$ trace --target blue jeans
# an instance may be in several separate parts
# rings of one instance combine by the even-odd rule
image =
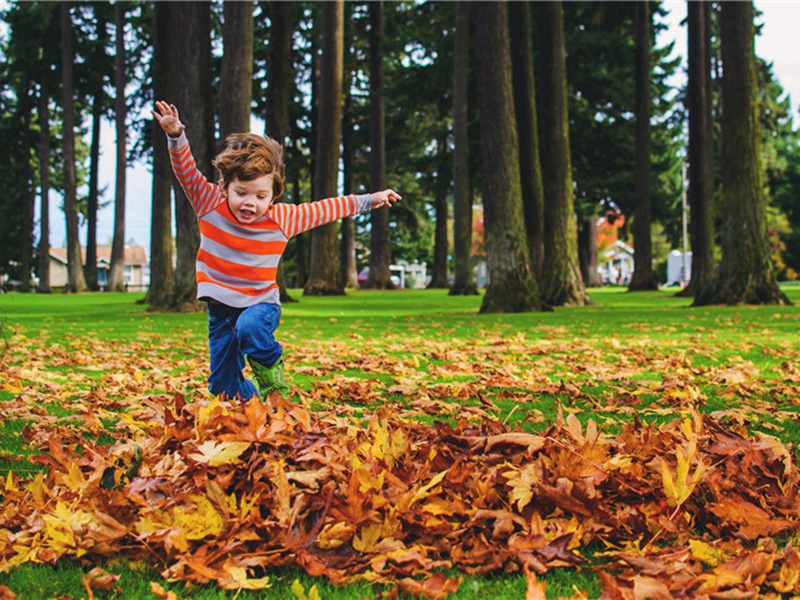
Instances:
[[[281,312],[280,305],[268,303],[260,304],[242,309],[209,302],[208,306],[209,322],[209,340],[210,362],[209,389],[213,395],[225,394],[232,398],[237,397],[246,400],[258,394],[255,385],[243,376],[242,371],[245,365],[245,356],[268,367],[272,366],[281,356],[283,351],[281,345],[274,339],[274,331],[278,328]]]

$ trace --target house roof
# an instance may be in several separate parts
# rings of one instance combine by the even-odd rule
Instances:
[[[125,246],[124,251],[124,264],[129,265],[143,265],[148,263],[147,256],[145,250],[142,246]],[[67,248],[56,248],[50,247],[50,256],[54,259],[64,264],[67,264]],[[97,261],[110,264],[111,247],[107,246],[97,246]],[[81,247],[82,263],[85,263],[86,255],[86,251],[85,247]]]

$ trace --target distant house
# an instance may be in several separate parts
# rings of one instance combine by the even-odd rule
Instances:
[[[150,277],[150,265],[144,248],[140,246],[125,246],[124,251],[124,279],[126,287],[129,291],[138,291],[145,290],[149,287]],[[50,288],[64,287],[68,284],[67,253],[67,248],[50,248]],[[106,246],[98,246],[97,250],[98,284],[102,290],[107,286],[110,263],[111,248]],[[85,266],[86,258],[86,249],[81,247],[82,262]]]
[[[606,285],[628,285],[634,268],[634,252],[632,247],[617,239],[610,247],[602,253],[602,258],[601,263],[598,269],[601,277],[602,282]]]

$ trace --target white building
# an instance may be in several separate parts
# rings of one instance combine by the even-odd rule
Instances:
[[[602,281],[604,285],[628,285],[634,269],[633,248],[620,240],[616,240],[613,246],[604,252],[602,257],[602,261],[598,269]]]

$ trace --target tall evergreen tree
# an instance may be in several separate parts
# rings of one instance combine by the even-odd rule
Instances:
[[[629,291],[658,290],[652,266],[652,242],[651,235],[652,209],[651,124],[652,103],[650,90],[651,82],[651,64],[650,57],[652,45],[651,26],[651,18],[649,0],[642,0],[634,4],[635,58],[634,62],[635,76],[635,103],[636,125],[635,166],[635,210],[633,223],[634,235],[634,270],[629,286]]]
[[[192,149],[198,169],[211,180],[214,143],[211,70],[211,7],[209,3],[200,1],[174,3],[171,12],[171,35],[173,40],[193,40],[192,44],[178,43],[173,45],[172,65],[175,96],[187,134],[191,139]],[[196,216],[182,189],[176,185],[175,190],[176,204],[175,208],[177,260],[173,278],[171,309],[187,311],[202,309],[196,297],[195,261],[199,247],[199,231]]]
[[[152,308],[163,309],[169,306],[172,296],[173,262],[172,215],[172,172],[163,130],[153,119],[151,133],[153,149],[153,169],[151,211],[151,239],[150,254],[151,276],[146,301]],[[172,85],[171,68],[172,53],[171,49],[172,41],[170,30],[172,3],[166,2],[157,2],[154,7],[153,18],[153,52],[152,69],[153,93],[155,98],[174,98]]]
[[[462,0],[457,3],[456,10],[453,79],[453,127],[454,141],[453,166],[454,268],[454,279],[450,291],[450,295],[473,295],[478,293],[472,273],[471,255],[472,217],[472,204],[470,194],[470,186],[468,122],[469,39],[470,21],[470,3]]]
[[[530,3],[525,2],[508,2],[512,55],[515,107],[519,145],[521,180],[525,226],[532,267],[537,277],[541,274],[544,257],[544,230],[543,215],[544,192],[541,167],[539,155],[538,123],[536,114],[532,16]]]
[[[435,228],[434,239],[434,254],[431,272],[431,280],[428,287],[432,289],[449,287],[448,256],[449,252],[448,235],[448,199],[452,169],[448,144],[449,132],[443,129],[438,134],[436,141],[436,177],[434,189]],[[445,104],[445,98],[441,97],[438,102],[437,113],[438,120],[443,121],[447,118],[447,108]]]
[[[107,23],[109,19],[109,5],[102,3],[94,3],[91,7],[95,41],[87,52],[91,59],[91,64],[86,63],[85,85],[90,96],[91,108],[91,126],[90,159],[87,203],[86,208],[86,246],[84,272],[88,289],[94,291],[98,289],[97,240],[97,225],[100,196],[99,182],[100,166],[100,149],[102,121],[108,103],[105,88],[106,80],[110,77],[113,66],[107,55],[108,38]]]
[[[482,83],[479,94],[480,121],[483,174],[483,193],[487,262],[490,280],[481,307],[481,312],[520,312],[538,310],[543,307],[530,265],[523,216],[516,125],[512,87],[512,70],[509,42],[507,6],[505,2],[477,2],[472,5],[474,11],[478,78]]]
[[[554,1],[536,5],[540,21],[539,32],[541,69],[541,115],[540,145],[545,197],[544,207],[545,235],[545,259],[541,282],[542,295],[545,302],[552,306],[573,305],[583,305],[590,302],[581,279],[578,262],[570,155],[567,98],[567,83],[562,2]]]
[[[46,86],[42,85],[39,92],[38,107],[39,137],[38,142],[40,198],[40,232],[38,248],[38,267],[37,272],[39,279],[39,285],[38,292],[43,293],[50,293],[50,242],[49,238],[50,228],[49,194],[50,188],[50,129],[49,96]]]
[[[754,49],[753,2],[723,2],[720,17],[723,71],[722,83],[723,109],[722,119],[723,181],[722,257],[714,279],[696,293],[694,306],[714,304],[791,304],[778,287],[771,262],[767,234],[760,133],[758,129],[759,115]]]
[[[381,48],[384,32],[384,0],[374,0],[370,5],[370,118],[369,122],[370,140],[370,190],[383,190],[386,185],[385,114],[384,81],[384,69]],[[371,226],[369,273],[366,283],[366,288],[377,289],[394,289],[390,274],[391,252],[389,222],[389,207],[384,207],[373,211],[370,216]]]
[[[290,126],[290,105],[292,85],[292,35],[294,30],[292,26],[293,2],[274,2],[269,5],[271,25],[269,35],[270,40],[269,47],[266,133],[282,144],[286,144]],[[294,302],[295,300],[288,292],[285,279],[285,262],[283,256],[279,263],[276,279],[280,292],[280,302]]]
[[[337,193],[338,162],[340,158],[343,51],[344,13],[343,0],[333,0],[322,5],[322,54],[320,60],[320,85],[315,91],[319,104],[318,108],[317,139],[315,151],[316,159],[313,190],[320,197],[334,197]],[[339,253],[337,235],[338,223],[333,222],[313,229],[311,233],[311,260],[309,277],[303,292],[309,295],[343,295],[344,291],[340,278]]]
[[[31,164],[33,141],[31,125],[32,119],[32,95],[30,76],[26,73],[22,78],[21,94],[19,102],[21,133],[19,141],[19,150],[22,157],[20,177],[22,181],[21,209],[22,217],[22,250],[20,255],[21,277],[23,291],[30,291],[31,287],[32,259],[34,219],[35,196]]]
[[[711,106],[711,32],[710,28],[711,4],[704,2],[688,2],[688,57],[687,105],[689,128],[688,155],[688,166],[689,182],[687,195],[691,212],[690,233],[692,256],[691,278],[688,286],[682,291],[681,295],[692,296],[708,284],[714,274],[714,225],[713,120]]]
[[[253,16],[254,5],[251,0],[236,2],[225,2],[223,8],[223,52],[221,62],[220,95],[220,146],[224,145],[225,138],[232,133],[248,132],[250,128],[250,118],[252,98],[254,25]]]
[[[62,95],[63,117],[63,149],[64,207],[66,221],[68,276],[67,290],[74,293],[87,291],[83,270],[80,242],[78,235],[78,221],[75,158],[75,101],[74,96],[72,27],[71,2],[63,2],[60,7],[61,40]]]
[[[354,11],[355,3],[345,3],[345,33],[346,47],[344,56],[343,79],[344,98],[343,103],[342,144],[343,188],[348,192],[355,190],[356,146],[356,125],[354,115],[353,79],[356,68],[357,52],[355,47],[357,42],[354,30]],[[359,287],[356,256],[356,230],[354,217],[342,218],[340,252],[341,280],[346,289],[355,289]]]
[[[127,154],[127,136],[126,121],[127,111],[125,91],[126,79],[125,71],[126,67],[125,36],[124,32],[125,20],[125,10],[122,2],[118,2],[114,5],[115,11],[115,86],[116,172],[114,222],[114,232],[112,244],[108,287],[109,291],[125,291],[124,269],[126,186]]]

